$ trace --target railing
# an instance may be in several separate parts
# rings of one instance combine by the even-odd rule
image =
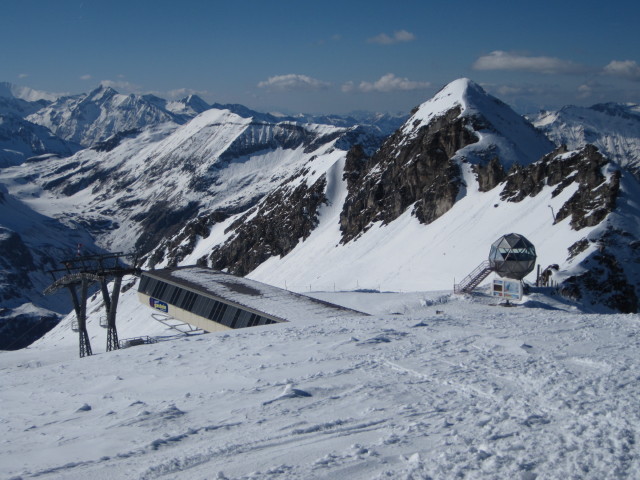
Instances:
[[[157,343],[157,340],[155,338],[147,336],[143,336],[139,337],[136,337],[125,339],[119,341],[119,347],[120,349],[146,344],[150,344]]]
[[[467,293],[471,291],[491,273],[492,269],[488,260],[486,260],[477,267],[459,283],[454,285],[454,293]]]

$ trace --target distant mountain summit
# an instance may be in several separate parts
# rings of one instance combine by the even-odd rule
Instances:
[[[55,101],[61,95],[37,90],[28,87],[15,85],[8,82],[0,82],[0,97],[20,99],[29,102],[42,102],[49,103]]]
[[[402,135],[410,138],[417,135],[424,127],[428,127],[436,119],[446,117],[452,120],[460,120],[476,139],[467,149],[459,154],[461,159],[474,163],[482,163],[496,156],[506,168],[514,163],[527,164],[533,162],[552,149],[553,145],[535,130],[530,123],[499,99],[489,94],[478,84],[467,78],[460,78],[445,86],[430,99],[417,107],[401,129]]]
[[[171,121],[177,125],[185,120],[178,117],[144,96],[132,94],[128,95],[120,94],[111,87],[101,85],[90,93],[60,98],[46,107],[27,117],[29,121],[45,126],[62,138],[89,147],[106,140],[110,137],[120,132],[146,128]]]
[[[181,115],[187,118],[192,118],[211,108],[211,106],[198,96],[193,94],[176,101],[167,102],[166,109],[176,115]]]

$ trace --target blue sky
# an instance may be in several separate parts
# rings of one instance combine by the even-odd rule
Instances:
[[[405,112],[429,98],[443,85],[459,77],[469,77],[522,113],[540,108],[552,108],[568,104],[589,105],[603,101],[640,102],[640,35],[636,27],[640,14],[640,2],[622,1],[447,1],[414,0],[322,1],[286,0],[182,1],[3,0],[0,4],[0,80],[51,92],[84,93],[105,82],[122,93],[153,93],[169,99],[195,92],[209,102],[240,103],[262,111],[344,113],[354,110]]]

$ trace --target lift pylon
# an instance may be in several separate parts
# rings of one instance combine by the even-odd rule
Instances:
[[[79,338],[79,349],[80,357],[93,355],[86,326],[86,307],[90,283],[99,282],[102,293],[107,316],[107,351],[111,351],[119,348],[119,344],[116,323],[116,312],[123,275],[140,275],[140,269],[135,266],[136,260],[134,256],[134,267],[123,267],[119,261],[121,257],[132,257],[119,252],[120,253],[109,254],[77,256],[73,258],[61,261],[64,268],[49,271],[55,281],[43,293],[50,294],[65,286],[70,292],[77,319]],[[107,284],[109,278],[114,278],[113,292],[109,295]],[[78,299],[77,286],[81,287],[81,295]],[[56,273],[65,273],[62,277],[56,279]],[[109,266],[110,260],[113,265]]]

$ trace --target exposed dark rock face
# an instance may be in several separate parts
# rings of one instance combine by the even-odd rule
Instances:
[[[168,201],[159,201],[152,206],[146,213],[133,216],[132,220],[139,222],[143,229],[143,233],[139,237],[135,245],[135,250],[141,254],[145,254],[159,244],[163,238],[170,237],[178,233],[182,226],[198,213],[200,206],[198,202],[192,202],[182,208],[176,209],[172,209]]]
[[[501,197],[505,201],[519,202],[528,196],[535,197],[546,186],[556,186],[552,193],[554,197],[571,185],[578,185],[576,190],[555,215],[555,224],[570,217],[570,225],[575,230],[598,225],[616,208],[616,201],[620,193],[621,170],[611,170],[608,179],[603,172],[609,163],[594,146],[589,145],[571,155],[566,155],[566,149],[562,147],[526,168],[515,166],[509,173]],[[628,232],[607,230],[597,238],[579,240],[568,248],[568,260],[574,259],[585,252],[590,252],[579,264],[586,270],[563,281],[560,288],[564,296],[595,305],[599,304],[625,313],[638,312],[638,287],[632,279],[631,272],[625,272],[625,265],[640,264],[640,248],[633,247],[635,240]]]
[[[136,128],[137,129],[131,129],[118,132],[116,134],[104,141],[96,143],[92,148],[93,150],[101,152],[107,152],[111,151],[117,147],[124,139],[128,138],[132,138],[141,133],[141,130]]]
[[[164,240],[151,254],[147,261],[152,267],[163,260],[166,256],[168,260],[168,266],[176,266],[188,255],[192,253],[199,238],[208,238],[211,228],[216,224],[222,222],[235,214],[239,213],[238,209],[230,208],[223,210],[217,210],[207,214],[202,214],[188,222],[177,235]],[[200,261],[201,265],[206,265],[206,258]]]
[[[576,230],[598,224],[615,208],[617,196],[619,192],[620,171],[613,172],[608,181],[602,172],[603,167],[609,163],[594,146],[588,145],[577,153],[567,158],[558,156],[566,152],[564,146],[546,156],[540,161],[526,167],[514,166],[508,174],[505,186],[501,194],[503,201],[519,202],[528,196],[535,197],[546,185],[557,186],[553,192],[554,197],[558,195],[570,184],[577,183],[579,188],[555,215],[555,223],[571,216],[571,227]]]
[[[506,173],[503,166],[497,157],[493,157],[489,162],[484,165],[480,164],[473,165],[473,170],[476,175],[479,187],[479,191],[484,192],[490,191],[502,182],[506,177]]]
[[[362,151],[352,150],[347,161],[345,176],[348,182],[349,193],[341,215],[341,229],[343,233],[343,242],[348,242],[368,229],[372,222],[380,221],[387,223],[397,218],[411,205],[415,203],[414,214],[422,223],[429,224],[453,207],[462,184],[460,168],[452,158],[461,148],[478,141],[478,137],[467,126],[471,119],[459,117],[461,110],[456,107],[440,117],[436,118],[409,137],[400,129],[388,139],[371,159],[366,158]]]
[[[227,231],[235,231],[233,237],[222,245],[215,248],[209,256],[209,260],[212,267],[219,270],[226,269],[230,272],[239,275],[245,275],[272,256],[276,255],[283,256],[293,250],[300,240],[307,238],[318,223],[318,208],[327,201],[325,194],[326,179],[323,175],[310,187],[304,182],[295,187],[286,185],[269,194],[256,210],[252,209],[231,225]]]
[[[601,304],[623,313],[637,313],[639,300],[634,285],[630,284],[619,258],[620,252],[610,252],[605,249],[595,251],[581,264],[588,269],[582,274],[570,277],[563,282],[560,290],[563,295],[576,300],[589,301],[592,305]],[[635,261],[640,263],[640,255],[636,255]]]
[[[586,250],[589,246],[590,242],[585,237],[571,245],[568,249],[569,255],[568,259],[570,260],[574,258],[578,255]]]

